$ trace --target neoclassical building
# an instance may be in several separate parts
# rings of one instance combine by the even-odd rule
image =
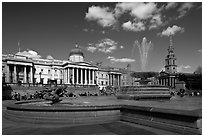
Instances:
[[[77,44],[74,49],[72,49],[69,55],[69,58],[67,62],[62,65],[63,75],[62,74],[63,83],[66,84],[84,85],[97,85],[97,76],[98,70],[97,66],[93,65],[90,63],[84,61],[84,57],[83,53],[80,48],[79,48]]]
[[[56,84],[79,85],[84,85],[113,86],[121,86],[121,77],[122,73],[121,73],[120,69],[102,66],[99,66],[95,64],[84,61],[84,55],[82,51],[78,45],[74,45],[76,46],[70,51],[68,60],[45,59],[39,58],[32,58],[27,56],[21,52],[19,52],[14,55],[10,54],[6,55],[2,55],[2,76],[3,82],[8,83],[22,83],[29,84],[27,83],[34,84]],[[29,51],[25,54],[38,54],[33,51]]]

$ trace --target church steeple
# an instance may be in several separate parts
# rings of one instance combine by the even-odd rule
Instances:
[[[168,55],[166,56],[165,63],[165,72],[170,73],[176,73],[177,71],[176,58],[174,52],[173,44],[172,39],[172,35],[169,36],[170,40],[170,44],[168,50]]]

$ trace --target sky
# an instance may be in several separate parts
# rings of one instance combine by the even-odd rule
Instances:
[[[85,57],[85,61],[95,63],[100,62],[105,66],[124,68],[130,63],[133,71],[153,71],[160,72],[164,67],[165,63],[165,59],[168,53],[167,49],[170,44],[170,34],[172,37],[172,42],[174,47],[174,51],[177,59],[178,71],[191,73],[195,71],[198,66],[202,66],[202,3],[156,3],[152,2],[148,3],[138,2],[131,3],[103,2],[98,3],[86,2],[47,2],[43,3],[31,2],[2,2],[2,54],[14,54],[18,52],[20,46],[20,51],[24,53],[31,53],[33,58],[52,58],[62,60],[67,60],[69,56],[69,52],[74,48],[76,43],[81,47]]]

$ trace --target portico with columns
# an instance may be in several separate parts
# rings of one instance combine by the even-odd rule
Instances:
[[[11,83],[33,83],[33,63],[28,61],[24,61],[14,60],[16,61],[11,60],[7,60],[6,71],[6,81],[4,82]]]
[[[66,63],[68,64],[64,66],[63,70],[64,74],[63,73],[64,77],[63,78],[64,84],[83,85],[97,85],[97,76],[98,68],[94,66],[93,66],[90,64],[84,62],[82,63],[75,64],[71,63]]]
[[[121,73],[117,72],[109,72],[109,85],[112,86],[121,86]]]
[[[76,44],[74,49],[71,50],[69,54],[68,62],[63,65],[63,78],[64,84],[79,85],[97,85],[97,76],[98,68],[95,66],[89,63],[84,61],[84,55],[79,46]]]

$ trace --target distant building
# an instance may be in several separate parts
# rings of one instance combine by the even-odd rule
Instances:
[[[165,63],[165,71],[161,71],[160,73],[159,80],[159,84],[162,85],[169,86],[173,88],[175,88],[175,86],[176,80],[178,76],[177,71],[176,58],[174,52],[174,50],[172,42],[172,36],[170,36],[170,44],[168,50],[168,55],[166,56]]]

